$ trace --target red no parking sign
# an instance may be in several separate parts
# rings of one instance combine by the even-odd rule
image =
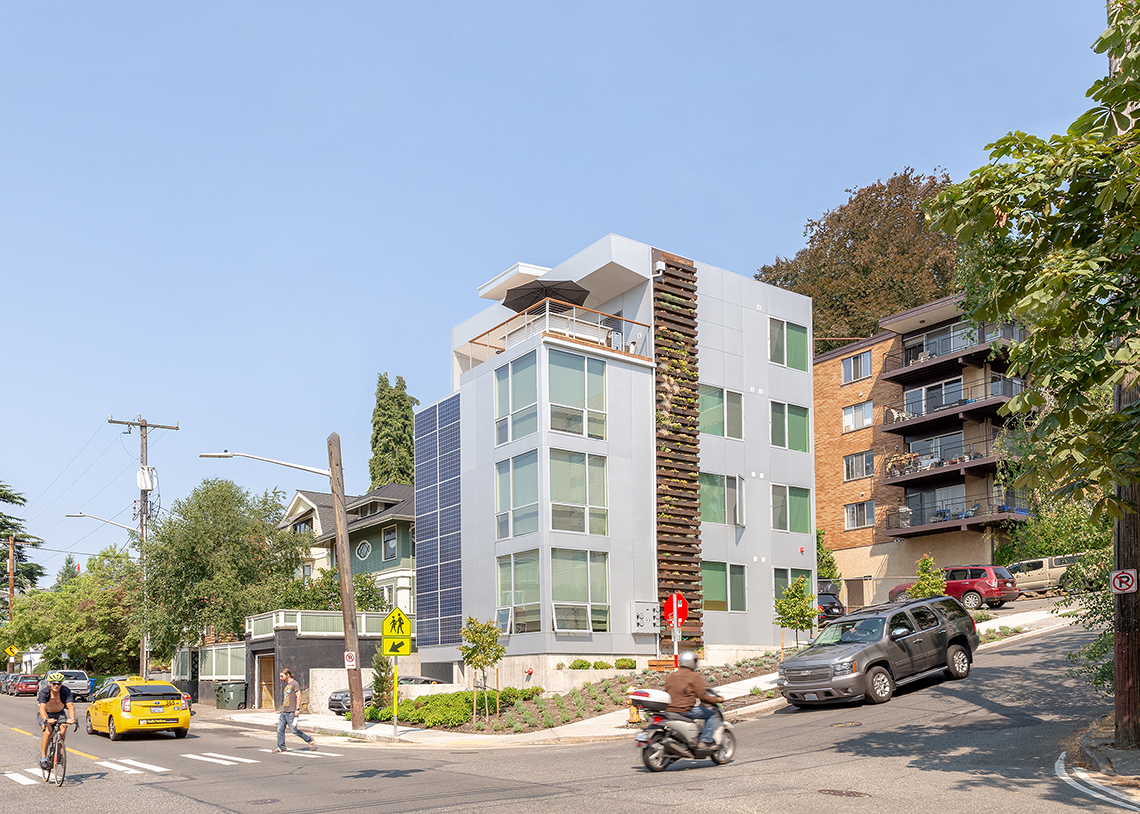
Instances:
[[[1110,577],[1110,586],[1112,593],[1116,594],[1133,593],[1137,592],[1137,569],[1125,569],[1111,572]]]

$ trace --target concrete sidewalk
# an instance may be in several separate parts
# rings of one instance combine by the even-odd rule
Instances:
[[[394,730],[391,722],[368,722],[363,730],[353,730],[352,723],[337,715],[303,714],[298,716],[297,723],[302,730],[311,734],[347,737],[377,744],[458,748],[483,748],[630,739],[641,727],[628,725],[628,710],[623,709],[587,719],[539,731],[497,734],[459,733],[399,725]],[[782,698],[765,699],[762,694],[775,688],[777,674],[774,673],[721,685],[716,688],[727,700],[750,695],[755,687],[758,691],[757,703],[729,711],[727,717],[734,721],[786,705]],[[1070,624],[1044,610],[1006,615],[977,625],[979,633],[1004,626],[1025,628],[1024,636]],[[214,710],[200,705],[194,716],[201,714],[201,720],[221,720],[253,727],[275,729],[278,721],[277,713],[257,710],[243,711]],[[1010,640],[983,645],[987,649]]]

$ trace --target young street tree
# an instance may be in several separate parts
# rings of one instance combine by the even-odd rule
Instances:
[[[489,703],[486,692],[487,684],[487,671],[501,660],[505,654],[505,647],[499,642],[502,633],[493,621],[479,622],[473,617],[468,617],[462,629],[463,644],[459,648],[461,658],[464,664],[481,673],[484,692],[485,714],[489,716]],[[479,693],[477,688],[473,695],[473,708],[472,719],[476,718],[476,706]]]
[[[169,514],[155,520],[146,548],[146,626],[154,652],[169,657],[178,646],[199,645],[204,630],[211,629],[222,640],[229,636],[243,638],[245,617],[278,607],[282,591],[300,564],[305,537],[277,527],[284,512],[281,491],[266,492],[256,498],[229,480],[206,479],[185,499],[175,501]]]
[[[905,593],[911,598],[925,598],[945,595],[946,582],[944,573],[937,567],[934,558],[928,553],[917,562],[917,579]]]
[[[372,455],[369,464],[370,490],[390,482],[412,485],[414,481],[414,409],[421,402],[407,393],[405,379],[397,375],[395,386],[390,385],[387,372],[378,375],[376,394],[376,403],[373,414],[371,443]]]
[[[810,631],[817,620],[818,612],[815,598],[809,591],[807,581],[802,575],[784,589],[782,597],[774,600],[775,619],[781,628],[795,630],[797,648],[799,631]]]
[[[1093,47],[1110,58],[1110,74],[1092,85],[1087,95],[1097,103],[1064,133],[1047,140],[1021,132],[1010,133],[990,145],[990,162],[960,184],[945,189],[927,207],[932,227],[956,238],[984,261],[964,273],[966,313],[975,321],[1021,320],[1029,329],[1027,339],[1011,348],[1010,361],[1014,373],[1033,372],[1031,387],[1006,407],[1011,413],[1038,412],[1031,438],[1042,450],[1025,464],[1040,481],[1061,484],[1059,495],[1091,496],[1116,519],[1114,539],[1116,569],[1135,568],[1140,562],[1140,487],[1140,247],[1140,139],[1133,123],[1140,98],[1140,6],[1137,0],[1112,0],[1108,28]],[[1114,642],[1116,748],[1140,748],[1140,598],[1136,593],[1116,596]],[[1096,415],[1093,401],[1103,386],[1115,388],[1115,411]]]
[[[804,230],[809,244],[791,259],[780,258],[760,268],[755,279],[813,297],[813,337],[868,337],[877,332],[880,318],[952,294],[957,251],[953,238],[927,230],[920,204],[946,188],[951,181],[946,174],[925,176],[908,167],[900,173],[861,188],[845,190],[851,195],[846,203],[809,222]],[[816,341],[814,353],[820,353],[846,343]]]
[[[7,561],[7,546],[10,535],[15,541],[15,557],[16,565],[14,579],[14,584],[17,591],[26,590],[36,586],[38,579],[45,575],[45,569],[40,565],[30,561],[25,549],[29,547],[38,548],[43,541],[25,532],[22,520],[0,511],[0,540],[3,544],[4,561]],[[27,503],[24,495],[13,490],[8,484],[0,481],[0,504],[7,504],[13,506],[23,506]]]

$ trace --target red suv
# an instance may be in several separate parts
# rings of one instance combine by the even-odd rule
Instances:
[[[955,566],[942,569],[946,581],[945,594],[959,600],[969,610],[979,609],[984,602],[989,608],[999,608],[1009,601],[1015,600],[1019,594],[1016,583],[1008,570],[1002,566],[980,565]],[[907,591],[914,583],[909,583],[892,588],[888,596],[891,601],[909,598]]]

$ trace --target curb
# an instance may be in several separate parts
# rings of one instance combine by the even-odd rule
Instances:
[[[1095,766],[1100,773],[1107,776],[1118,776],[1110,758],[1102,752],[1094,742],[1092,732],[1098,727],[1095,721],[1080,738],[1080,748],[1082,756],[1090,765]]]

